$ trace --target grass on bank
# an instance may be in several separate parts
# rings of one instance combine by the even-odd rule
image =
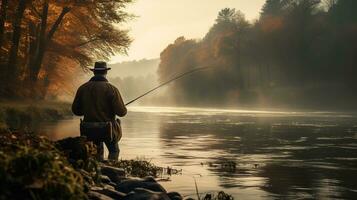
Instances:
[[[25,102],[0,102],[0,128],[5,129],[7,128],[13,130],[25,130],[32,127],[37,123],[45,121],[53,121],[63,119],[68,116],[72,116],[71,110],[71,106],[69,103],[61,102],[53,102],[45,101],[29,102],[23,101]]]
[[[0,195],[0,199],[83,199],[87,199],[85,182],[80,172],[72,167],[63,154],[54,146],[52,142],[43,137],[39,137],[31,134],[22,134],[18,133],[2,132],[0,135]]]

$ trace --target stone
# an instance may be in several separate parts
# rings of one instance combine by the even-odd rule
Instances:
[[[95,184],[94,183],[94,181],[90,174],[86,171],[82,169],[79,169],[79,171],[83,178],[85,182],[86,182],[91,185]]]
[[[108,184],[103,184],[103,189],[110,189],[115,190],[115,187]]]
[[[91,200],[112,200],[114,199],[110,197],[95,191],[89,191],[88,194],[88,198]]]
[[[109,182],[108,185],[110,185],[114,187],[115,188],[117,184],[113,182]]]
[[[168,197],[172,200],[181,200],[184,198],[177,192],[170,192],[166,194],[168,195]]]
[[[98,191],[103,190],[103,187],[95,186],[90,187],[90,190],[93,191]]]
[[[121,181],[124,177],[125,179],[125,173],[124,169],[113,167],[105,165],[102,165],[101,168],[101,173],[109,178],[111,181],[116,183]]]
[[[144,177],[143,180],[146,182],[157,182],[153,177],[149,176],[148,177]]]
[[[111,180],[108,176],[104,175],[100,175],[100,179],[102,183],[107,184],[111,182]]]
[[[97,192],[112,198],[115,199],[123,199],[126,194],[124,193],[119,192],[114,189],[106,188],[102,189],[104,190],[97,191]]]
[[[162,192],[155,192],[147,189],[141,188],[136,188],[136,189],[127,194],[123,199],[124,200],[170,200],[166,193]]]
[[[69,137],[61,140],[56,141],[56,147],[60,150],[64,152],[68,159],[71,163],[74,163],[79,160],[87,161],[89,158],[93,158],[96,154],[96,148],[92,142],[87,141],[86,137]]]
[[[166,193],[166,191],[160,184],[156,182],[154,178],[150,177],[147,177],[143,179],[131,179],[125,180],[120,183],[118,183],[115,189],[120,192],[127,193],[131,192],[132,191],[136,188],[142,188],[150,190],[156,192],[162,192]]]

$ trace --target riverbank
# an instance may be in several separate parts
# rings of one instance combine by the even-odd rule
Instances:
[[[167,192],[156,179],[164,169],[144,160],[122,160],[118,162],[108,162],[100,163],[94,160],[95,152],[95,147],[92,143],[88,142],[82,137],[68,138],[55,142],[50,141],[45,137],[27,133],[13,132],[2,130],[0,136],[0,179],[2,180],[0,184],[0,199],[109,199],[157,199],[174,200],[185,199],[177,192]],[[212,199],[233,199],[228,195],[222,192],[218,195],[210,194],[203,195],[207,200]]]
[[[0,128],[4,129],[17,130],[28,130],[32,127],[41,122],[48,121],[55,121],[60,120],[72,115],[71,108],[71,104],[66,102],[46,101],[26,101],[16,102],[0,101]]]

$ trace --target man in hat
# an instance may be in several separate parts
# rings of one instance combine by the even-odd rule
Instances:
[[[118,160],[119,152],[119,147],[118,142],[121,138],[122,134],[121,130],[120,121],[116,119],[116,115],[122,117],[126,115],[127,111],[119,91],[116,87],[109,83],[106,77],[107,71],[110,70],[105,62],[96,62],[94,68],[89,70],[94,71],[94,76],[87,82],[80,86],[77,92],[72,105],[72,111],[75,115],[84,116],[83,123],[81,121],[81,136],[83,133],[82,124],[92,124],[93,126],[99,124],[110,124],[111,138],[104,139],[102,140],[92,139],[97,146],[98,159],[103,161],[103,142],[105,143],[109,151],[108,159],[113,160]]]

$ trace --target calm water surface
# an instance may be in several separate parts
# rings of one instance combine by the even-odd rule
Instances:
[[[177,169],[182,169],[182,175],[171,176],[171,181],[161,183],[170,191],[178,191],[185,195],[194,196],[195,190],[194,178],[197,183],[199,192],[224,191],[231,194],[238,199],[331,199],[339,198],[344,199],[357,199],[357,118],[356,114],[328,112],[280,112],[179,108],[141,107],[131,107],[126,117],[122,119],[123,137],[120,142],[121,158],[125,159],[138,158],[145,158],[160,166],[170,166]],[[42,131],[54,140],[66,137],[79,135],[79,118],[74,118],[56,123],[48,124]]]

